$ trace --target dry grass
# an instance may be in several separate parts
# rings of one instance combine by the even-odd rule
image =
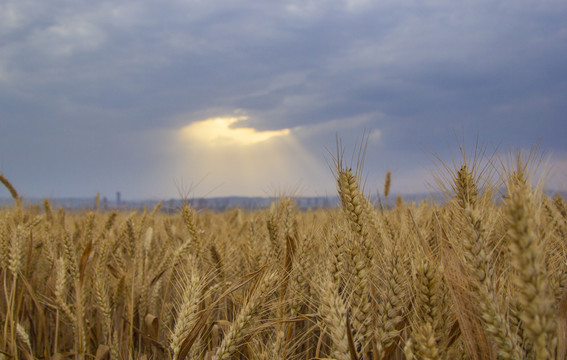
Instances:
[[[334,164],[341,209],[299,211],[292,200],[282,198],[269,209],[251,212],[235,209],[219,214],[183,206],[176,215],[166,215],[157,209],[131,213],[96,210],[77,214],[53,207],[46,199],[42,207],[25,207],[20,199],[11,207],[0,210],[0,325],[0,359],[351,359],[564,359],[567,352],[567,207],[562,197],[549,197],[534,185],[528,158],[517,155],[511,165],[492,170],[502,175],[493,182],[477,161],[450,166],[443,181],[446,199],[441,205],[428,200],[416,205],[397,200],[394,206],[375,206],[364,193],[360,157],[354,170],[344,163],[341,149]],[[386,194],[395,186],[388,175]]]

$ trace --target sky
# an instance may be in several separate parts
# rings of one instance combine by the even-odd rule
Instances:
[[[368,193],[381,190],[387,170],[392,172],[392,192],[405,194],[434,190],[432,178],[442,170],[439,159],[448,163],[459,158],[459,144],[464,144],[470,155],[477,143],[499,157],[513,149],[528,149],[538,143],[550,167],[549,187],[567,189],[567,3],[563,0],[478,0],[474,1],[346,0],[162,0],[65,1],[61,0],[3,0],[0,4],[0,171],[24,197],[87,197],[99,193],[112,199],[119,190],[123,199],[155,199],[188,196],[271,196],[279,193],[306,196],[335,196],[336,188],[330,165],[337,151],[336,138],[341,139],[348,162],[364,137],[367,144],[364,171]],[[0,187],[0,197],[10,194]]]

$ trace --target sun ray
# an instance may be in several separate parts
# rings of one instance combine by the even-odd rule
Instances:
[[[249,119],[245,116],[227,116],[223,117],[213,117],[194,122],[177,130],[175,142],[179,155],[177,168],[186,168],[188,163],[191,167],[184,176],[197,177],[207,176],[207,181],[220,186],[211,194],[215,196],[224,195],[244,194],[248,196],[264,196],[272,188],[286,188],[297,187],[299,183],[304,187],[314,186],[323,182],[326,176],[326,170],[295,136],[295,130],[289,129],[266,131],[260,131],[251,127],[235,127],[239,122]],[[308,177],[313,177],[318,180],[306,182]]]

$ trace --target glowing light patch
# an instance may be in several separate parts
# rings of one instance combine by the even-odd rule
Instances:
[[[210,118],[190,124],[173,132],[170,146],[174,155],[170,160],[181,178],[189,179],[193,182],[201,184],[198,191],[207,196],[231,196],[235,195],[248,196],[274,196],[273,189],[297,189],[299,184],[304,189],[321,189],[321,184],[330,178],[324,161],[314,157],[295,136],[295,129],[285,129],[274,131],[262,131],[249,127],[234,127],[247,118],[243,115],[230,116]],[[330,181],[330,188],[334,190],[334,184]]]
[[[189,140],[203,142],[216,145],[251,145],[260,143],[272,138],[291,134],[289,129],[285,129],[274,131],[259,131],[253,128],[232,128],[231,125],[249,118],[245,116],[239,117],[220,117],[207,119],[193,123],[181,129],[181,136]]]

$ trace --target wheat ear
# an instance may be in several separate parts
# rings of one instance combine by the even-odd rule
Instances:
[[[520,341],[515,333],[511,329],[506,317],[506,312],[502,309],[496,295],[488,267],[491,261],[487,251],[487,244],[484,226],[479,207],[479,192],[474,175],[465,164],[457,173],[455,180],[456,198],[456,207],[457,216],[460,221],[460,227],[461,231],[460,238],[463,248],[465,260],[464,265],[472,278],[471,285],[475,291],[473,292],[478,308],[478,316],[482,319],[485,331],[495,345],[499,358],[512,360],[521,357]]]
[[[378,358],[382,358],[386,355],[387,348],[391,346],[399,335],[404,321],[404,310],[405,304],[404,300],[405,292],[405,280],[403,262],[398,245],[394,247],[393,252],[386,262],[387,270],[383,273],[387,274],[383,284],[379,288],[377,310],[377,314],[375,336]]]
[[[509,244],[512,266],[515,271],[513,282],[518,290],[518,301],[521,311],[519,315],[526,335],[532,343],[536,359],[548,359],[554,356],[555,348],[557,343],[556,330],[556,321],[554,314],[553,298],[544,272],[545,266],[541,247],[539,243],[535,221],[536,216],[534,195],[528,186],[522,167],[518,165],[518,169],[511,175],[508,187],[508,197],[505,202],[505,211],[507,219]]]
[[[177,360],[181,349],[181,344],[189,334],[198,319],[197,314],[199,304],[201,301],[202,285],[203,283],[197,273],[193,272],[189,277],[189,279],[182,284],[182,296],[180,308],[177,314],[177,318],[173,332],[170,338],[170,347],[173,353],[173,359]]]
[[[15,200],[19,198],[18,194],[15,188],[11,183],[4,175],[0,174],[0,183],[2,183],[9,191],[13,199]]]
[[[215,360],[225,360],[231,358],[241,344],[248,332],[254,315],[261,305],[262,301],[273,288],[273,283],[276,278],[276,272],[269,272],[263,274],[249,294],[246,302],[231,325],[227,333],[216,352]]]
[[[429,360],[436,360],[441,359],[439,351],[437,348],[432,324],[428,322],[419,326],[412,332],[411,337],[404,348],[404,352],[408,360],[418,359]]]
[[[350,360],[350,356],[347,330],[347,309],[343,299],[338,292],[338,289],[331,274],[327,274],[324,278],[324,282],[320,288],[321,292],[320,297],[320,311],[333,343],[333,357],[338,360]]]

